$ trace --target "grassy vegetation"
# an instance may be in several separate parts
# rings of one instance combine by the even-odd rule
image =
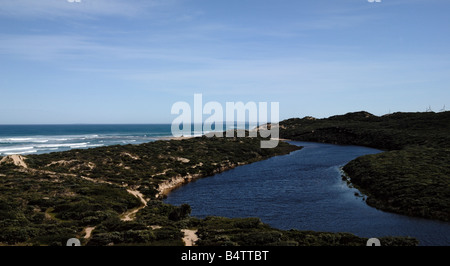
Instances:
[[[396,113],[379,117],[365,112],[359,112],[323,119],[316,119],[308,117],[301,119],[297,118],[286,120],[280,123],[280,137],[296,140],[358,145],[373,147],[384,150],[385,152],[373,155],[363,156],[352,161],[344,167],[344,171],[348,174],[353,184],[368,196],[367,203],[382,210],[420,217],[450,221],[450,112],[434,113]]]
[[[377,207],[381,209],[406,215],[450,221],[450,149],[441,149],[422,147],[410,147],[403,150],[392,151],[370,156],[364,156],[352,161],[344,167],[344,170],[351,178],[352,183],[357,184],[365,194],[371,195],[366,199],[369,205]]]
[[[219,217],[208,217],[203,220],[199,229],[198,234],[201,240],[198,243],[199,246],[290,246],[365,246],[368,239],[359,237],[348,233],[336,233],[292,230],[279,230],[262,223],[258,218],[236,218],[232,219]],[[383,246],[418,245],[417,239],[400,237],[379,237]]]
[[[177,141],[159,141],[138,145],[114,146],[37,155],[30,155],[26,157],[27,168],[14,165],[11,159],[0,164],[0,243],[11,245],[64,245],[66,240],[72,237],[83,238],[83,228],[95,227],[90,244],[152,244],[181,245],[180,228],[184,225],[178,221],[185,219],[190,211],[188,206],[177,207],[163,204],[156,199],[157,189],[160,183],[173,177],[191,174],[206,176],[242,164],[250,163],[277,155],[285,154],[300,148],[282,142],[276,149],[259,149],[261,138],[208,138],[204,137]],[[133,223],[125,222],[119,219],[121,214],[142,204],[137,198],[127,192],[127,189],[137,189],[150,201]],[[151,230],[151,225],[164,226],[159,229]]]
[[[139,201],[123,189],[116,186],[89,182],[77,177],[61,176],[53,176],[43,173],[25,171],[6,165],[0,165],[0,172],[6,176],[0,177],[0,243],[11,245],[15,244],[60,245],[72,237],[79,237],[84,226],[98,223],[103,220],[116,216],[127,209],[139,206]]]
[[[10,161],[6,161],[0,165],[0,244],[11,245],[65,245],[67,239],[75,237],[81,239],[83,245],[142,245],[175,246],[184,245],[182,229],[193,228],[198,229],[199,245],[365,245],[367,239],[344,233],[326,233],[278,230],[261,223],[258,219],[230,219],[218,217],[211,217],[200,219],[190,217],[190,205],[174,206],[164,203],[157,196],[159,184],[174,177],[180,177],[188,175],[207,176],[240,165],[262,160],[270,157],[289,153],[300,148],[283,142],[275,149],[260,149],[260,138],[202,138],[154,142],[138,145],[122,145],[27,156],[25,161],[29,168],[18,167]],[[147,206],[138,211],[134,220],[126,221],[121,219],[123,213],[141,206],[143,202],[126,191],[130,189],[137,190],[147,199]],[[407,238],[386,238],[388,243],[398,245],[416,245],[417,241]],[[94,229],[90,238],[84,239],[87,228]]]

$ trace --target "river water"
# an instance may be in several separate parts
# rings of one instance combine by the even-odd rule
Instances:
[[[263,222],[280,229],[291,229],[333,232],[348,232],[362,237],[409,236],[417,238],[421,245],[450,245],[450,223],[410,217],[381,211],[367,205],[358,190],[349,187],[341,177],[340,167],[355,158],[367,154],[374,154],[382,151],[366,147],[290,141],[291,144],[305,146],[302,150],[295,151],[288,155],[274,157],[266,160],[243,166],[206,178],[192,182],[170,193],[165,202],[176,205],[187,203],[192,206],[192,216],[202,218],[208,216],[241,217],[259,217]]]

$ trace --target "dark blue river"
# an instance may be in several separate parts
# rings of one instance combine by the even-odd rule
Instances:
[[[165,202],[176,205],[187,203],[192,206],[192,216],[202,218],[208,216],[241,217],[259,217],[264,222],[276,228],[336,232],[348,232],[362,237],[409,236],[419,239],[421,245],[450,245],[450,223],[414,218],[381,211],[367,205],[356,189],[347,187],[346,181],[342,181],[340,168],[351,160],[362,155],[378,153],[378,150],[365,147],[336,145],[305,142],[289,142],[296,145],[305,146],[302,150],[296,151],[288,155],[275,157],[248,165],[241,166],[214,176],[192,182],[171,192]]]

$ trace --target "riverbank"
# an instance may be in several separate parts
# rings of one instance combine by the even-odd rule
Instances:
[[[350,178],[352,184],[367,196],[366,203],[371,206],[382,210],[411,216],[450,222],[450,150],[422,147],[410,147],[403,150],[386,152],[377,155],[365,156],[355,159],[342,168]]]
[[[163,182],[182,176],[209,176],[236,166],[259,161],[279,155],[287,154],[300,148],[281,141],[276,149],[260,149],[260,138],[194,138],[180,140],[159,141],[137,145],[121,145],[37,155],[29,155],[22,158],[28,168],[24,168],[20,162],[6,159],[0,166],[0,186],[2,194],[0,198],[1,214],[1,224],[0,243],[8,245],[64,245],[68,238],[82,237],[82,245],[104,246],[117,245],[149,245],[164,246],[193,244],[182,240],[186,237],[186,232],[197,230],[198,241],[192,234],[188,236],[197,245],[211,245],[231,243],[235,245],[365,245],[367,239],[348,234],[309,232],[298,231],[290,232],[272,228],[257,219],[237,218],[233,219],[218,217],[212,219],[200,219],[189,216],[191,209],[189,205],[175,206],[163,203],[157,195],[162,191],[157,190]],[[409,238],[388,237],[385,244],[402,245],[417,245],[417,241]]]
[[[163,181],[163,182],[159,184],[158,188],[158,192],[156,196],[157,200],[165,197],[172,191],[184,185],[201,178],[205,178],[226,171],[230,170],[238,166],[248,164],[246,163],[238,163],[236,164],[230,164],[216,169],[211,173],[209,175],[197,174],[184,176],[180,176],[172,177],[171,179]]]
[[[162,182],[158,185],[157,192],[155,198],[160,199],[166,197],[173,190],[182,186],[198,179],[203,178],[217,174],[226,171],[230,170],[236,167],[248,164],[259,160],[251,160],[246,162],[232,162],[228,161],[224,164],[219,165],[216,163],[212,163],[217,167],[212,171],[205,174],[189,174],[184,176],[178,175]],[[178,137],[163,138],[163,140],[185,140],[197,138],[202,138],[202,136]],[[303,147],[297,147],[293,145],[290,145],[292,147],[296,147],[289,151],[290,152],[301,149]],[[189,162],[189,159],[179,157],[177,160]],[[198,164],[191,167],[194,168],[203,166],[202,161]],[[290,140],[286,139],[276,139],[276,140],[285,142]],[[282,152],[274,156],[287,154]],[[290,144],[286,143],[285,144],[289,145]]]
[[[203,219],[209,216],[231,217],[258,217],[264,223],[281,230],[297,229],[319,232],[348,232],[361,237],[406,236],[417,238],[422,246],[445,246],[450,244],[450,225],[442,222],[411,217],[378,210],[367,204],[363,192],[349,185],[342,178],[341,167],[356,158],[368,154],[379,154],[381,150],[359,146],[326,144],[311,142],[288,142],[304,148],[288,155],[275,157],[236,168],[186,185],[170,193],[164,202],[176,206],[187,202],[192,208],[191,216]]]
[[[321,119],[315,119],[310,117],[291,119],[280,122],[280,137],[303,141],[309,141],[349,145],[357,145],[377,148],[386,151],[380,154],[365,156],[354,160],[344,167],[354,186],[366,194],[368,204],[379,209],[406,215],[446,221],[450,221],[450,171],[448,167],[450,163],[450,134],[450,112],[434,113],[396,113],[379,117],[365,112],[358,112]]]
[[[199,177],[212,175],[239,165],[254,162],[282,154],[287,154],[300,148],[282,142],[276,149],[260,149],[260,138],[211,138],[202,137],[187,139],[151,142],[137,145],[121,145],[84,149],[75,149],[67,151],[36,155],[2,157],[0,167],[2,195],[0,201],[2,220],[0,242],[12,245],[17,244],[53,245],[64,239],[89,234],[87,241],[93,245],[121,244],[129,240],[133,243],[180,244],[182,237],[176,236],[185,228],[172,224],[186,217],[188,208],[181,209],[175,206],[164,205],[156,198],[159,193],[160,184],[181,176]],[[20,225],[7,222],[20,217]],[[134,238],[125,235],[137,233]],[[56,225],[59,233],[53,232]],[[143,199],[148,205],[144,209]],[[126,222],[134,225],[125,226]],[[151,217],[145,217],[151,212]],[[174,231],[173,226],[178,229]]]

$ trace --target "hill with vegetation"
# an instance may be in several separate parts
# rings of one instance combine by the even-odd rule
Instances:
[[[349,145],[359,145],[377,148],[385,151],[378,154],[362,156],[348,163],[344,169],[352,184],[366,194],[368,204],[379,209],[407,215],[446,221],[450,221],[450,112],[397,113],[381,116],[375,116],[367,112],[357,112],[320,119],[310,117],[290,119],[280,122],[280,137],[287,139]]]
[[[208,176],[241,165],[292,152],[301,148],[281,141],[275,149],[260,149],[261,138],[214,138],[201,137],[181,140],[163,140],[137,145],[122,145],[65,151],[38,155],[0,157],[0,242],[4,245],[64,245],[69,238],[79,238],[83,245],[103,246],[112,245],[143,245],[152,246],[184,245],[184,230],[196,231],[199,238],[196,245],[365,245],[367,239],[348,234],[289,231],[277,230],[262,223],[256,218],[231,219],[220,217],[211,217],[199,219],[190,216],[190,205],[175,206],[163,203],[161,199],[167,190],[190,180]],[[416,239],[397,237],[386,237],[384,245],[417,245]]]

